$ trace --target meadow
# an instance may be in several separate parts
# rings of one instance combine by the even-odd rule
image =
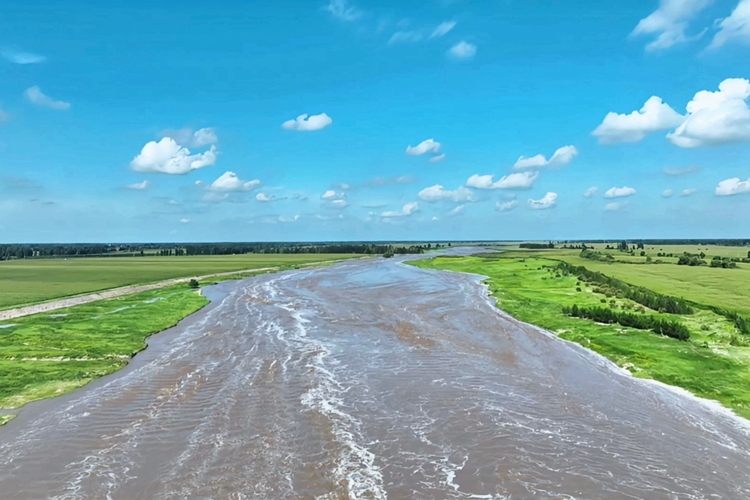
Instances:
[[[636,377],[649,378],[671,385],[681,387],[701,397],[716,400],[746,418],[750,418],[750,339],[738,332],[734,324],[725,317],[706,309],[696,309],[693,314],[678,315],[646,310],[642,312],[660,319],[682,322],[690,330],[690,340],[683,341],[661,336],[651,331],[634,329],[616,324],[604,324],[563,314],[563,307],[610,307],[618,311],[638,311],[643,306],[625,298],[608,297],[595,291],[595,287],[573,275],[560,272],[557,268],[560,260],[567,260],[570,253],[560,250],[539,251],[513,250],[506,253],[459,257],[437,257],[411,263],[421,268],[465,272],[487,276],[486,282],[499,307],[519,320],[537,325],[555,333],[561,338],[578,343],[606,357]],[[643,286],[658,280],[663,286],[663,293],[675,295],[667,284],[668,272],[655,278],[645,274],[634,280],[629,270],[674,268],[681,273],[709,270],[701,268],[681,269],[687,266],[665,265],[600,264],[606,266],[602,272],[611,276],[610,269],[617,269],[620,280]],[[746,281],[744,287],[725,293],[732,299],[739,299],[743,293],[746,304],[750,296]],[[691,288],[685,284],[685,294],[697,299],[703,297],[702,285],[694,283]],[[718,287],[712,290],[712,299],[721,302]],[[571,263],[593,269],[589,260],[582,263],[575,261]],[[697,281],[711,281],[709,275],[701,274]],[[688,276],[684,283],[691,283]]]
[[[102,257],[58,259],[21,259],[0,262],[0,309],[32,304],[49,300],[84,294],[127,285],[144,284],[175,278],[191,277],[224,272],[272,267],[283,269],[320,262],[356,257],[352,254],[244,254],[240,255],[205,256]]]

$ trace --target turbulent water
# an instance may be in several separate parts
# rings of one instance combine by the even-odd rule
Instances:
[[[660,385],[633,379],[592,353],[503,315],[490,302],[477,277],[416,269],[392,260],[379,259],[263,276],[218,286],[218,300],[177,327],[156,337],[129,367],[72,395],[32,405],[0,432],[0,496],[4,499],[452,499],[750,499],[750,436],[738,418]]]

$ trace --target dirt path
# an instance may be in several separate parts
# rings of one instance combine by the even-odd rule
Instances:
[[[95,293],[78,296],[0,311],[0,321],[41,313],[112,298],[188,282],[192,279],[203,280],[216,277],[247,273],[257,273],[267,271],[277,271],[279,267],[268,267],[218,273],[195,277],[177,278],[148,284],[128,286],[110,289]]]

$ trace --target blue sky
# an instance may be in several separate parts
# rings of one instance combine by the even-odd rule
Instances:
[[[129,241],[229,241],[747,237],[750,226],[750,0],[484,1],[458,0],[391,1],[358,0],[167,2],[42,2],[31,0],[2,6],[0,18],[0,242]]]

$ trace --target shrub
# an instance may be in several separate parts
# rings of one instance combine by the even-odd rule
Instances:
[[[196,289],[200,287],[200,286],[199,282],[195,279],[190,279],[189,283],[188,284],[189,288],[194,289]]]

